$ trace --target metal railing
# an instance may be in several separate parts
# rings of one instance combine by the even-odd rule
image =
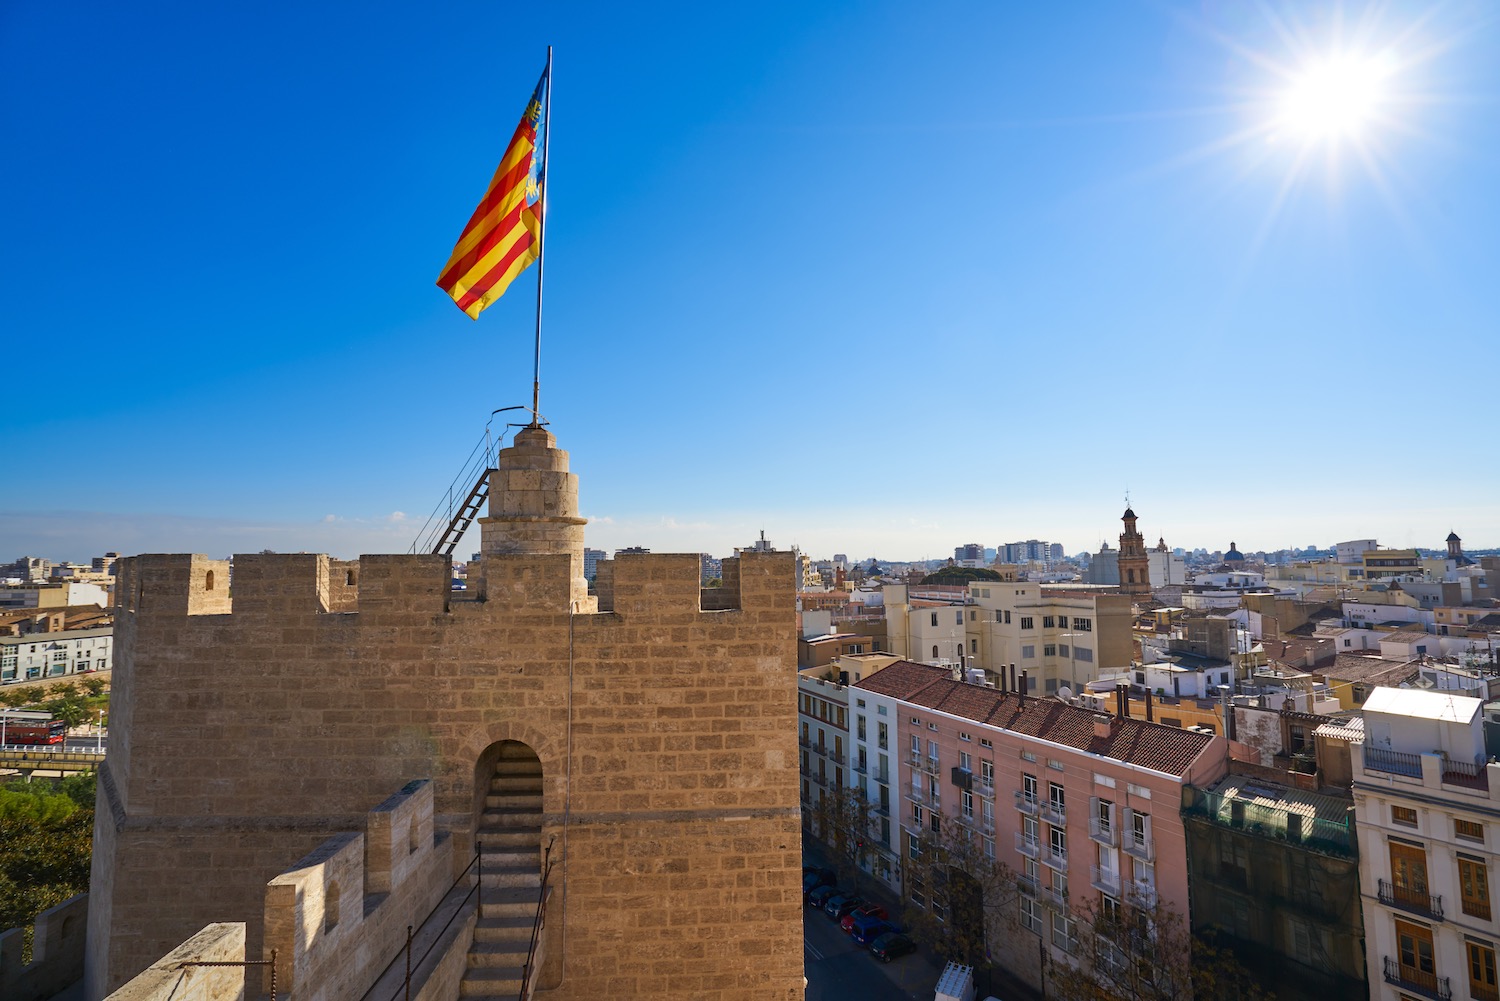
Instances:
[[[528,1001],[532,992],[532,980],[537,971],[535,966],[536,954],[545,922],[546,903],[550,894],[549,882],[551,869],[553,865],[550,855],[555,839],[555,835],[549,840],[544,852],[544,863],[535,918],[526,960],[522,968],[521,989],[517,1001]]]
[[[1089,824],[1089,834],[1091,839],[1106,846],[1112,847],[1116,846],[1116,835],[1115,828],[1110,824],[1103,821],[1098,817],[1091,817]]]
[[[1380,878],[1377,882],[1378,898],[1382,904],[1443,921],[1444,915],[1441,895],[1435,895],[1396,885],[1389,881]]]
[[[1014,796],[1017,809],[1025,814],[1035,816],[1039,810],[1039,802],[1037,796],[1028,794],[1023,790],[1015,790]]]
[[[1422,777],[1421,755],[1397,751],[1366,745],[1363,749],[1363,761],[1365,769],[1403,775],[1418,778]]]
[[[1039,839],[1029,838],[1018,832],[1015,836],[1015,845],[1018,852],[1030,858],[1038,858],[1041,851]]]
[[[1019,892],[1026,895],[1034,898],[1038,896],[1040,890],[1039,879],[1034,876],[1026,875],[1022,874],[1017,876],[1017,884]]]
[[[1066,849],[1061,849],[1049,844],[1045,849],[1041,861],[1050,867],[1066,873],[1068,861],[1068,854]]]
[[[1154,845],[1152,839],[1148,836],[1142,835],[1131,831],[1122,838],[1121,850],[1130,855],[1143,861],[1150,862],[1154,857]]]
[[[1391,957],[1383,957],[1384,981],[1404,989],[1414,991],[1437,1001],[1451,1001],[1452,995],[1449,978],[1443,977],[1409,966],[1404,966]]]
[[[389,997],[393,1001],[404,995],[405,1001],[410,1001],[412,984],[411,980],[413,967],[420,967],[440,942],[456,917],[463,912],[468,903],[479,891],[482,880],[481,843],[476,841],[473,858],[441,897],[438,904],[423,923],[431,917],[448,897],[468,876],[472,869],[475,875],[474,883],[457,906],[419,959],[413,964],[412,957],[413,927],[408,925],[406,942],[401,953],[391,960],[376,979],[377,985],[398,959],[404,954],[406,967],[403,987]]]
[[[1154,908],[1157,901],[1157,891],[1154,884],[1134,881],[1130,881],[1124,885],[1125,895],[1128,901],[1136,907],[1147,910]]]
[[[1066,808],[1064,803],[1060,801],[1051,800],[1041,803],[1041,816],[1054,826],[1063,826],[1066,822]]]
[[[1121,887],[1119,871],[1112,869],[1106,870],[1094,865],[1091,869],[1091,885],[1102,892],[1114,896],[1119,896]]]

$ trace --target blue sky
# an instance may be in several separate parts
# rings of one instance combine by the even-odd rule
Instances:
[[[501,154],[552,44],[556,49],[541,409],[579,472],[590,546],[726,553],[759,532],[817,555],[946,556],[957,543],[1047,537],[1077,552],[1116,534],[1127,488],[1145,533],[1177,545],[1260,549],[1374,536],[1384,544],[1438,546],[1452,527],[1472,546],[1500,546],[1499,453],[1487,421],[1496,373],[1500,220],[1500,27],[1487,4],[1098,3],[1054,11],[1027,4],[534,4],[356,4],[18,3],[0,6],[4,212],[0,289],[12,364],[1,425],[11,461],[0,483],[0,554],[82,558],[97,552],[321,550],[344,556],[405,549],[496,408],[529,402],[534,271],[474,322],[432,284]],[[1296,76],[1332,51],[1386,59],[1375,119],[1353,136],[1308,138],[1276,124]]]

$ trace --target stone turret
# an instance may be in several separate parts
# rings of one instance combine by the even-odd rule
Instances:
[[[489,516],[480,519],[482,557],[497,555],[569,555],[572,567],[570,592],[573,600],[584,601],[589,593],[583,565],[585,519],[578,514],[578,476],[569,471],[569,453],[556,447],[554,434],[535,424],[516,433],[511,447],[500,450],[497,468],[490,473]]]
[[[1124,530],[1119,537],[1120,547],[1118,557],[1120,591],[1133,599],[1149,597],[1151,593],[1149,574],[1149,560],[1146,554],[1143,535],[1137,529],[1137,515],[1128,505],[1123,517]]]

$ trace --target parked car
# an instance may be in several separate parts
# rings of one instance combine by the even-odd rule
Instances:
[[[887,910],[881,905],[874,903],[864,903],[845,914],[840,922],[842,930],[847,933],[851,933],[855,917],[861,915],[869,915],[884,920],[889,918]]]
[[[880,935],[889,932],[900,931],[897,927],[884,918],[871,915],[863,915],[856,918],[851,924],[851,934],[855,942],[862,946],[869,946],[874,939]]]
[[[870,944],[870,951],[878,960],[889,963],[894,958],[916,951],[916,946],[912,939],[901,933],[891,931],[878,935]]]
[[[836,875],[832,870],[819,868],[808,869],[804,866],[803,883],[803,894],[805,900],[812,891],[822,886],[835,884],[836,880]]]
[[[861,899],[853,894],[841,894],[828,898],[823,907],[824,913],[835,921],[840,920],[847,914],[863,903]]]
[[[830,897],[840,892],[836,885],[826,884],[814,888],[808,895],[807,901],[810,906],[821,908]]]

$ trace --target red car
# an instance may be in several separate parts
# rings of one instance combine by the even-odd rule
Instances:
[[[873,903],[866,903],[845,915],[841,920],[840,924],[844,932],[852,934],[854,921],[857,916],[866,915],[883,920],[887,920],[889,916],[887,911],[883,906]]]

